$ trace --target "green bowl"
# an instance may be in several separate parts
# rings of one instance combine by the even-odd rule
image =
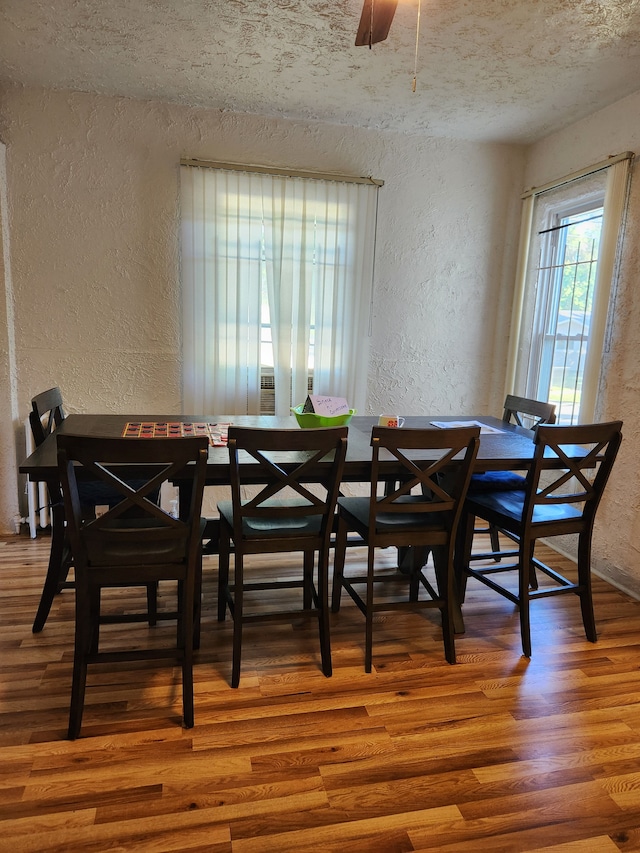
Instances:
[[[291,408],[291,410],[294,414],[300,427],[305,428],[334,427],[347,425],[356,411],[355,409],[350,409],[349,413],[332,417],[321,416],[314,413],[303,413],[304,404],[299,405]]]

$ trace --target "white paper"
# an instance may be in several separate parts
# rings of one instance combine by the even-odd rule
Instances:
[[[312,403],[314,414],[327,417],[333,417],[341,415],[349,414],[350,410],[346,398],[316,395],[309,395],[308,398]]]
[[[448,428],[469,427],[475,426],[480,428],[481,434],[502,434],[505,432],[500,429],[480,422],[475,420],[469,421],[435,421],[431,422],[433,426],[446,429]]]

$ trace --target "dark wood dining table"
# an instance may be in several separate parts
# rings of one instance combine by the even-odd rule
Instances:
[[[501,431],[485,435],[481,432],[479,449],[474,471],[503,470],[526,470],[532,460],[534,449],[531,431],[518,426],[504,423],[501,419],[487,416],[407,416],[403,428],[429,428],[434,422],[473,421]],[[92,414],[70,414],[57,429],[66,434],[112,437],[121,437],[127,424],[133,422],[231,423],[241,426],[269,428],[299,428],[292,417],[259,416],[148,415]],[[371,450],[370,439],[371,427],[378,422],[376,417],[354,416],[349,425],[348,447],[344,473],[345,482],[368,482],[370,475]],[[58,481],[56,435],[55,431],[23,461],[18,470],[34,482]],[[229,483],[228,452],[225,446],[210,446],[208,455],[207,485],[223,486]],[[399,471],[397,462],[391,456],[381,459],[381,469],[392,479]],[[287,460],[283,457],[282,464],[286,466]]]

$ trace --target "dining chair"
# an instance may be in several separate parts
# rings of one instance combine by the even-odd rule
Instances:
[[[455,663],[454,621],[455,593],[453,581],[453,555],[457,527],[479,444],[479,427],[440,429],[402,429],[374,426],[371,435],[372,457],[369,497],[339,497],[338,502],[338,531],[335,549],[332,597],[332,611],[339,612],[342,589],[346,590],[365,617],[365,670],[370,673],[372,665],[373,617],[376,612],[403,609],[436,608],[440,610],[446,661]],[[409,573],[377,573],[375,567],[376,550],[391,546],[409,552],[413,558]],[[368,549],[366,574],[345,574],[346,539],[351,530],[361,536]],[[408,597],[398,600],[374,596],[375,584],[402,583],[408,586]],[[426,577],[424,564],[428,548],[433,554],[436,583],[435,588]],[[391,489],[385,463],[389,460],[402,464],[403,474],[399,480],[396,473]],[[355,586],[366,587],[362,595]]]
[[[193,650],[199,639],[199,610],[197,598],[201,585],[201,540],[206,522],[200,516],[206,472],[208,441],[207,437],[152,439],[107,438],[61,435],[57,439],[58,465],[75,575],[75,637],[73,674],[68,736],[72,740],[79,735],[83,713],[88,664],[119,661],[169,659],[182,667],[183,717],[185,728],[194,724],[193,680]],[[177,640],[173,648],[140,648],[138,637],[134,648],[100,651],[100,625],[106,621],[123,621],[119,618],[108,620],[101,616],[101,594],[104,589],[145,586],[167,580],[178,581],[177,611],[157,615],[177,622]],[[102,483],[120,495],[120,500],[100,517],[85,518],[80,501],[79,481],[84,473]],[[173,482],[177,479],[191,486],[190,509],[184,518],[175,518],[157,504],[155,494],[163,482]],[[124,473],[135,476],[136,488],[123,478]],[[146,613],[137,620],[132,615],[129,621],[147,621]]]
[[[230,466],[231,500],[220,502],[218,620],[224,622],[227,605],[233,618],[232,687],[238,687],[240,677],[243,624],[290,621],[293,615],[318,618],[322,671],[327,677],[332,675],[328,597],[328,560],[336,503],[346,455],[348,427],[308,429],[266,429],[229,426],[228,447]],[[286,552],[302,552],[301,575],[285,578],[259,578],[245,560],[248,555]],[[264,594],[268,589],[302,589],[300,607],[284,610],[269,610],[264,607]],[[247,483],[259,485],[254,496],[242,496]],[[231,545],[234,553],[233,583],[229,580]],[[252,598],[257,609],[247,613],[247,597]],[[328,456],[333,458],[332,464],[316,464]],[[317,581],[313,576],[317,552]],[[315,490],[307,484],[311,481],[320,487]],[[247,466],[247,459],[257,464]]]
[[[556,422],[555,404],[508,394],[505,399],[502,421],[533,430],[540,424],[552,424]],[[523,475],[513,471],[489,471],[472,474],[469,490],[470,495],[495,491],[508,491],[523,487],[525,479]],[[495,525],[490,524],[485,527],[476,527],[474,533],[479,534],[489,534],[492,558],[499,563],[503,556],[514,556],[512,551],[500,552],[499,531]],[[476,558],[472,555],[471,559],[485,559],[485,554],[478,554]]]
[[[597,640],[591,589],[591,546],[596,512],[622,440],[622,422],[609,423],[569,426],[539,425],[534,435],[535,451],[533,462],[522,487],[515,490],[486,492],[468,496],[464,506],[461,528],[465,544],[456,560],[457,584],[462,601],[469,576],[476,579],[514,603],[519,607],[523,655],[531,657],[530,602],[535,599],[560,594],[574,593],[580,598],[582,618],[587,638],[592,642]],[[518,544],[515,563],[473,567],[469,560],[474,521],[477,516],[514,536]],[[570,580],[534,556],[536,540],[571,534],[578,534],[577,581]],[[553,582],[540,587],[530,581],[536,569]],[[499,573],[515,573],[511,583],[494,580]]]
[[[49,615],[55,596],[65,588],[74,588],[74,582],[67,579],[73,562],[66,530],[63,498],[58,477],[47,482],[51,528],[51,545],[47,571],[40,600],[31,631],[38,634],[43,629]],[[61,425],[65,418],[61,389],[56,386],[32,397],[29,421],[35,447],[39,447],[52,432]],[[78,483],[80,501],[84,518],[92,518],[95,514],[95,507],[99,505],[109,506],[120,500],[118,494],[105,484],[88,481]],[[150,584],[147,588],[147,600],[149,624],[154,626],[157,612],[157,584]]]
[[[64,509],[62,494],[58,478],[47,481],[51,527],[51,545],[48,566],[41,596],[32,627],[32,633],[39,633],[45,625],[55,596],[64,588],[73,588],[74,584],[67,580],[72,561],[65,528]],[[65,419],[61,391],[57,386],[35,396],[32,400],[32,409],[28,416],[35,447],[40,446],[46,438]]]

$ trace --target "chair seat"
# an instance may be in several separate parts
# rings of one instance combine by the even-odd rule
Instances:
[[[88,564],[95,567],[127,563],[132,566],[149,566],[184,562],[188,535],[177,537],[175,531],[160,522],[155,523],[147,519],[132,518],[115,521],[105,526],[104,531],[94,537],[87,533],[85,537]],[[148,537],[148,530],[153,527],[157,527],[157,534],[150,544]],[[200,525],[201,534],[204,534],[206,520],[201,518]]]
[[[525,481],[525,477],[512,471],[490,471],[472,475],[468,493],[469,496],[488,491],[494,491],[499,490],[506,491],[519,490],[524,489]]]
[[[442,513],[428,513],[418,512],[413,514],[409,513],[381,513],[377,515],[376,533],[393,532],[401,532],[440,531],[445,530]],[[366,497],[347,497],[338,499],[338,506],[345,511],[361,526],[367,526],[369,521],[370,499]],[[424,498],[418,495],[398,499],[395,504],[425,503]]]
[[[314,516],[286,516],[280,518],[269,516],[244,517],[242,525],[242,534],[245,539],[270,537],[275,538],[294,536],[293,537],[307,536],[311,537],[319,535],[322,523],[322,516],[316,515]],[[223,501],[218,504],[218,510],[229,526],[233,529],[233,506],[232,501]],[[278,500],[280,501],[264,502],[261,506],[265,508],[271,506],[275,508],[300,507],[302,503],[298,500]]]
[[[487,509],[500,514],[520,524],[523,515],[526,492],[522,490],[515,491],[488,493],[467,498],[467,510],[473,514],[474,508],[479,510],[481,515],[483,509]],[[561,521],[569,521],[581,518],[583,512],[573,504],[567,503],[560,503],[534,507],[532,523],[537,524]]]

